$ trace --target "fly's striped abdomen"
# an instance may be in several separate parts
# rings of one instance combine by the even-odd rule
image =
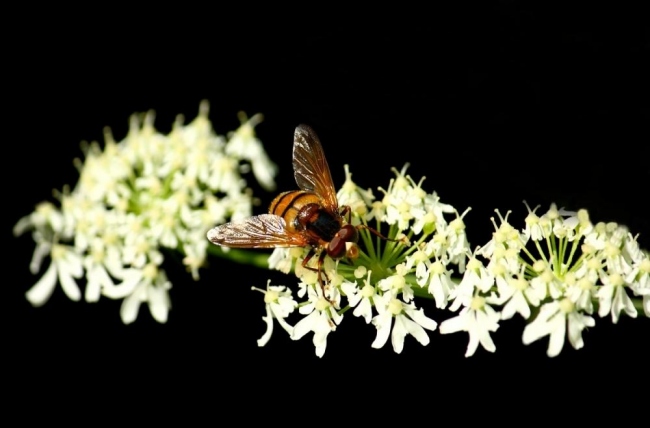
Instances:
[[[295,231],[297,223],[296,218],[302,208],[309,204],[320,204],[321,200],[316,194],[300,190],[282,192],[272,201],[269,207],[269,213],[277,215],[281,217],[285,220],[288,230]]]

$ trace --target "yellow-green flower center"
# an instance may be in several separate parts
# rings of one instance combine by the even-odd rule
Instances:
[[[279,297],[279,293],[273,290],[269,290],[265,293],[264,298],[264,302],[267,304],[273,303],[277,301]]]
[[[484,298],[480,296],[474,296],[470,304],[470,308],[475,311],[480,310],[485,306],[485,298]]]
[[[624,285],[624,281],[623,277],[619,274],[618,273],[614,273],[610,275],[609,276],[609,282],[614,286],[619,287]]]
[[[367,284],[361,289],[361,294],[363,298],[369,298],[374,295],[375,289],[371,285]]]
[[[315,309],[319,311],[323,311],[327,309],[327,308],[331,306],[330,302],[326,299],[321,297],[318,300],[315,304]]]
[[[403,303],[399,300],[394,298],[389,302],[388,307],[388,311],[394,315],[398,315],[402,312],[403,308]]]
[[[575,306],[573,302],[569,299],[565,298],[560,301],[559,306],[561,311],[566,314],[573,312]]]
[[[149,279],[149,280],[153,280],[155,279],[157,275],[158,269],[156,265],[152,263],[148,263],[143,269],[143,277]]]

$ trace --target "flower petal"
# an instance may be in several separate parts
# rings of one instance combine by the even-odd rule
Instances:
[[[406,325],[406,317],[402,315],[395,316],[395,322],[393,328],[391,337],[391,341],[394,351],[398,354],[402,353],[404,342],[405,337],[409,331]]]
[[[377,334],[375,339],[371,345],[372,348],[378,349],[384,346],[388,339],[390,334],[392,321],[392,316],[389,312],[385,312],[381,314],[374,317],[372,321],[377,329]]]
[[[71,300],[75,301],[79,301],[81,298],[81,293],[79,288],[76,282],[73,278],[66,266],[59,266],[59,279],[62,288],[65,293]]]
[[[137,317],[141,301],[137,293],[134,293],[124,298],[120,310],[120,315],[124,324],[129,324],[133,322]]]
[[[567,321],[564,315],[558,312],[550,321],[554,328],[552,328],[550,335],[549,341],[549,345],[547,351],[547,355],[550,357],[554,357],[558,355],[561,351],[565,342],[566,326]]]
[[[261,338],[257,340],[258,347],[262,347],[266,345],[270,339],[273,331],[273,318],[269,307],[267,304],[266,309],[266,316],[262,317],[267,326],[267,328],[265,332]]]
[[[167,290],[164,286],[148,286],[148,299],[149,309],[154,319],[161,323],[165,323],[168,318],[168,313],[171,306]]]
[[[43,305],[50,297],[54,290],[56,284],[57,274],[56,264],[52,262],[44,274],[31,289],[26,292],[26,298],[32,305],[37,307]]]

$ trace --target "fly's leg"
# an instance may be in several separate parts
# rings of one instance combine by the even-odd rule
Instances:
[[[404,237],[400,239],[394,239],[388,238],[382,235],[380,232],[373,228],[366,225],[360,224],[355,227],[359,230],[363,229],[367,230],[378,237],[387,241],[394,242],[400,242],[403,244],[408,246],[408,238]]]
[[[318,256],[317,267],[315,268],[307,265],[312,258],[316,255],[316,250],[312,247],[300,265],[306,269],[313,271],[317,273],[318,282],[321,289],[322,295],[332,307],[332,310],[336,311],[336,303],[326,296],[326,287],[329,283],[329,278],[323,269],[324,261],[327,252],[323,250],[320,251]],[[336,325],[332,318],[328,319],[331,328],[334,329]]]
[[[321,251],[318,258],[317,267],[315,268],[307,265],[316,253],[316,251],[312,248],[307,255],[303,260],[301,264],[303,268],[316,272],[317,274],[319,284],[323,293],[323,297],[325,297],[325,286],[329,283],[329,279],[323,269],[324,259],[326,255],[326,251]]]
[[[364,224],[360,224],[356,226],[357,230],[365,229],[382,239],[392,242],[400,242],[407,246],[409,245],[408,238],[404,237],[400,239],[393,239],[383,236],[380,232],[373,228]],[[345,217],[347,224],[351,224],[351,207],[346,205],[341,207],[340,215]]]

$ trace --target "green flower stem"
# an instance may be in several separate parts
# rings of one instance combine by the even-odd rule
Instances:
[[[633,300],[633,304],[638,313],[642,316],[645,314],[643,307],[643,299],[639,297],[634,296],[630,298]]]

